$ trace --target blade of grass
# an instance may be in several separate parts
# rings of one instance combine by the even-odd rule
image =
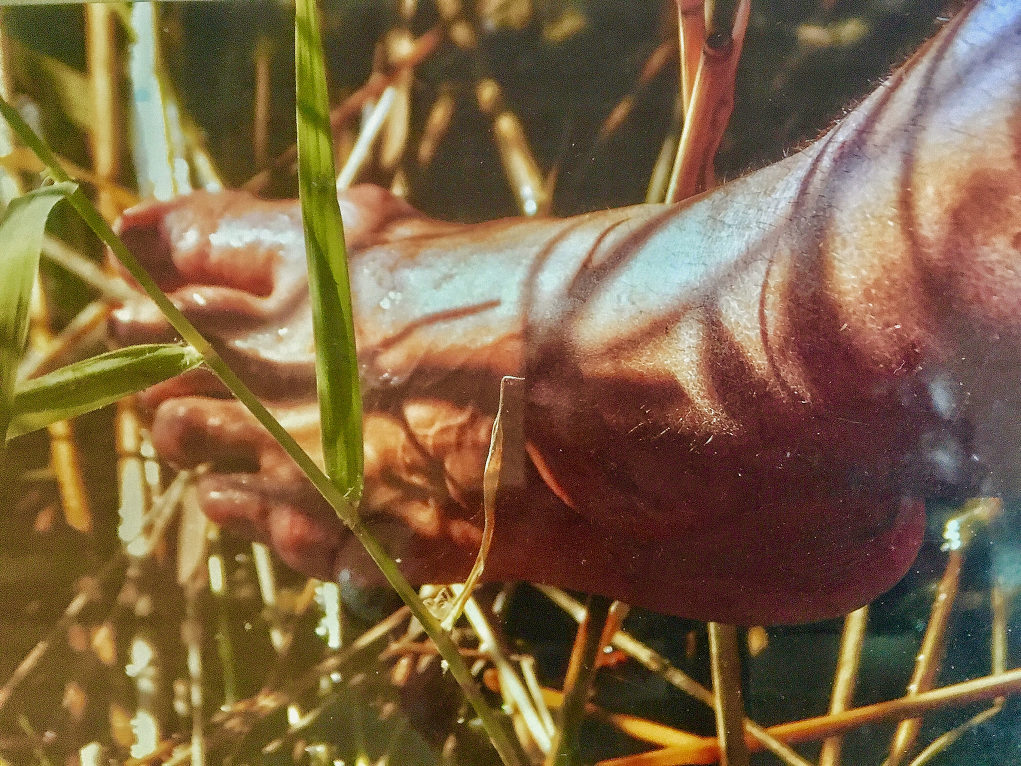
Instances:
[[[129,347],[106,353],[62,368],[18,385],[13,404],[13,417],[7,431],[7,440],[59,421],[89,412],[112,403],[124,397],[198,366],[202,361],[201,355],[189,346],[152,344]]]
[[[156,305],[181,337],[202,355],[205,362],[231,392],[271,434],[350,529],[397,593],[436,644],[450,671],[481,720],[502,761],[508,766],[518,766],[526,762],[495,712],[487,704],[476,681],[461,658],[455,644],[398,569],[396,564],[356,515],[348,499],[265,407],[252,391],[224,361],[197,329],[166,296],[79,188],[68,197],[69,202]],[[49,148],[6,100],[0,97],[0,115],[6,119],[23,143],[36,154],[56,180],[63,182],[71,180]]]
[[[394,588],[411,608],[433,640],[481,720],[504,764],[518,764],[522,760],[507,730],[483,698],[477,684],[445,630],[409,586],[390,557],[358,521],[356,510],[361,493],[363,469],[362,414],[351,300],[341,217],[337,199],[325,67],[316,0],[297,0],[295,14],[299,194],[302,206],[317,352],[317,385],[319,394],[324,458],[328,475],[345,499],[344,509],[334,506],[343,520],[352,527]]]
[[[357,507],[362,488],[363,450],[361,427],[362,412],[345,242],[337,195],[325,69],[317,11],[314,0],[302,0],[296,3],[295,43],[298,167],[298,182],[304,228],[316,350],[317,387],[319,396],[323,452],[327,473],[343,492],[353,507]]]
[[[26,346],[32,292],[39,262],[46,222],[53,207],[76,189],[75,184],[65,183],[40,188],[12,200],[0,220],[0,305],[0,433],[6,433],[12,417],[16,371]]]

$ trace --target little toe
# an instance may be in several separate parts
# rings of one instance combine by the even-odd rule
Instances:
[[[201,477],[198,482],[198,495],[203,512],[226,531],[248,540],[269,545],[285,564],[306,575],[323,579],[332,579],[342,572],[345,583],[360,585],[381,585],[385,582],[362,546],[308,483],[282,483],[262,474],[238,474],[222,475],[213,473]],[[385,521],[381,524],[374,521],[369,523],[377,533],[399,525]],[[391,541],[393,534],[391,530],[384,538]]]

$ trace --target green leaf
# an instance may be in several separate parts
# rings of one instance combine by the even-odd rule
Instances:
[[[9,205],[0,220],[0,433],[5,433],[10,422],[16,372],[25,347],[27,337],[31,297],[36,276],[47,218],[55,204],[76,190],[76,184],[65,183],[43,187],[15,199]]]
[[[119,399],[196,367],[202,362],[202,356],[192,347],[175,344],[148,344],[128,347],[107,353],[67,366],[19,385],[13,403],[13,419],[6,432],[8,441],[20,435],[105,406]]]
[[[319,22],[315,0],[299,0],[296,4],[296,58],[298,177],[304,227],[316,348],[317,385],[320,405],[323,451],[327,473],[353,506],[357,506],[362,490],[363,471],[362,412],[347,262],[342,222],[337,196],[328,104],[328,95]]]

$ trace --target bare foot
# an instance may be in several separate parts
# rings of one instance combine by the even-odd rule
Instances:
[[[534,269],[518,248],[532,238],[573,237],[615,245],[603,234],[622,220],[634,226],[658,218],[661,209],[620,211],[576,222],[502,223],[468,228],[423,219],[379,189],[359,188],[343,197],[351,247],[365,397],[366,478],[362,514],[414,583],[457,581],[466,575],[482,537],[481,481],[502,374],[521,374],[527,364],[548,367],[538,386],[508,408],[508,432],[494,542],[485,571],[489,579],[525,579],[608,594],[657,610],[736,621],[795,620],[840,613],[895,582],[913,557],[921,536],[921,504],[863,480],[852,488],[838,466],[826,482],[806,467],[821,446],[801,444],[805,454],[784,463],[782,484],[773,472],[741,474],[741,456],[705,446],[685,446],[686,464],[676,462],[679,433],[648,435],[646,425],[611,434],[618,444],[589,444],[592,432],[565,418],[558,424],[535,422],[564,404],[549,388],[563,373],[553,354],[524,360],[523,296],[502,303],[485,271],[514,284],[516,272]],[[319,448],[303,258],[295,203],[266,203],[240,193],[197,195],[128,211],[118,227],[127,244],[158,274],[175,301],[246,375],[284,424],[314,456]],[[142,400],[153,412],[152,437],[161,456],[178,466],[212,465],[199,487],[202,506],[213,519],[244,536],[269,543],[290,566],[312,575],[373,583],[381,580],[365,553],[277,445],[206,371],[199,371],[148,390]],[[169,336],[167,328],[142,298],[118,310],[111,329],[122,343]],[[480,277],[460,249],[477,247],[480,235],[493,252]],[[444,295],[452,271],[427,256],[435,250],[461,262],[461,285]],[[634,393],[605,391],[606,400],[589,411],[606,413],[614,401],[623,413],[635,404]],[[558,447],[565,428],[573,429],[576,451],[571,455]],[[642,392],[648,407],[658,406],[654,387]],[[657,509],[670,501],[678,507],[666,517]],[[745,467],[777,457],[759,455]],[[680,475],[666,470],[673,460]]]
[[[366,488],[361,513],[414,583],[457,581],[466,575],[482,537],[481,480],[502,375],[524,376],[524,393],[512,407],[487,578],[533,580],[607,595],[664,612],[739,623],[811,620],[845,613],[891,587],[910,566],[925,526],[921,497],[934,490],[964,492],[976,486],[975,435],[1015,451],[1019,440],[1001,438],[1021,417],[977,402],[990,376],[1008,384],[1019,365],[1015,303],[1021,292],[1015,272],[1021,181],[1015,147],[1016,90],[985,88],[986,78],[1017,84],[1016,13],[1005,3],[985,2],[949,30],[833,132],[807,151],[683,207],[641,206],[568,219],[459,226],[426,219],[382,190],[362,187],[343,195],[365,409]],[[296,204],[226,193],[196,195],[127,212],[119,225],[125,241],[313,455],[319,450],[302,238]],[[271,544],[292,567],[317,576],[378,582],[368,558],[277,446],[205,372],[157,386],[144,397],[154,411],[153,438],[162,456],[176,465],[213,464],[199,489],[204,510],[227,527]],[[122,343],[168,337],[166,324],[141,300],[117,311],[112,332]],[[995,191],[984,214],[968,216],[948,229],[941,211],[974,199],[975,182]],[[944,163],[945,137],[962,135],[965,123],[972,138]],[[960,370],[982,364],[977,384]],[[984,55],[981,66],[964,66],[972,55]],[[976,92],[989,100],[972,109]]]

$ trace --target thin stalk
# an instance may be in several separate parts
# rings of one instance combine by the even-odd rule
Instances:
[[[735,626],[709,622],[708,629],[714,696],[714,706],[718,739],[720,743],[721,766],[749,766],[749,754],[744,735],[744,707],[741,686],[737,632]]]
[[[115,15],[111,8],[101,5],[90,4],[86,7],[88,72],[91,95],[96,117],[90,133],[90,139],[95,173],[98,177],[111,182],[116,180],[120,170],[120,146],[121,124],[119,102],[119,59],[116,41]],[[116,200],[107,188],[100,186],[97,190],[98,207],[106,218],[111,219],[119,212]]]
[[[648,647],[623,630],[618,630],[612,637],[612,645],[626,653],[652,672],[679,690],[710,707],[714,705],[713,695],[711,691],[676,667],[667,658]],[[808,762],[786,744],[782,742],[753,720],[746,718],[744,724],[745,732],[760,745],[755,749],[768,751],[790,766],[811,766]],[[583,605],[562,591],[546,586],[535,586],[576,621],[580,621],[585,613]]]
[[[677,0],[679,42],[681,103],[682,111],[685,121],[690,114],[691,102],[700,59],[706,38],[704,7],[702,0]]]
[[[93,518],[82,474],[80,457],[71,423],[65,419],[46,426],[49,437],[50,461],[57,480],[58,491],[65,520],[70,527],[81,533],[90,533],[93,528]],[[50,313],[46,295],[38,271],[30,309],[31,323],[29,331],[29,341],[32,349],[37,351],[52,347],[55,337],[50,327]]]
[[[990,646],[991,672],[995,674],[1002,674],[1006,669],[1008,629],[1009,601],[1004,584],[998,580],[993,582],[990,592],[991,628]],[[910,762],[910,766],[924,766],[951,746],[963,735],[999,714],[1003,709],[1005,698],[999,697],[994,700],[992,706],[972,717],[960,725],[936,738]]]
[[[18,369],[18,379],[25,380],[54,371],[67,359],[76,356],[81,349],[98,346],[105,337],[107,320],[111,312],[110,304],[95,301],[86,305],[45,347],[38,349],[29,349],[22,359]]]
[[[724,34],[718,32],[708,36],[703,46],[690,100],[685,111],[684,127],[674,164],[667,196],[667,202],[678,202],[713,186],[715,182],[713,162],[733,107],[733,91],[737,65],[740,57],[750,12],[750,0],[740,0],[732,27]]]
[[[268,162],[268,139],[271,103],[270,73],[271,75],[272,44],[269,37],[263,32],[257,41],[254,56],[254,80],[253,135],[252,139],[254,160],[257,167],[264,167]]]
[[[962,724],[942,734],[926,747],[910,762],[909,766],[924,766],[951,746],[965,734],[975,728],[983,724],[1000,713],[1003,706],[1002,700],[996,700],[992,706],[970,718]]]
[[[864,726],[918,717],[927,713],[954,707],[962,707],[981,701],[993,700],[1010,695],[1021,693],[1021,668],[1004,673],[988,676],[916,695],[856,708],[834,715],[826,715],[772,726],[767,730],[770,735],[790,745],[807,742],[847,733]],[[718,742],[714,737],[697,738],[689,745],[669,747],[639,755],[602,761],[598,766],[679,766],[683,764],[710,764],[719,761]],[[761,751],[761,745],[749,736],[748,745],[752,751]]]
[[[945,638],[958,589],[965,552],[977,533],[1002,511],[1002,501],[992,498],[977,498],[969,501],[947,521],[943,533],[945,550],[949,551],[948,560],[931,608],[929,621],[916,660],[914,668],[907,690],[907,696],[930,690],[935,685],[945,650]],[[909,719],[899,724],[891,743],[889,754],[883,766],[898,766],[914,746],[921,728],[921,720]]]
[[[595,720],[603,722],[636,739],[663,747],[677,747],[694,748],[695,752],[704,751],[715,760],[718,750],[715,738],[698,735],[630,714],[609,712],[593,703],[587,703],[585,713]],[[564,705],[564,693],[555,689],[541,688],[543,702],[551,709],[558,710]]]
[[[673,59],[677,54],[678,41],[668,40],[660,43],[647,58],[638,80],[631,89],[612,109],[599,128],[598,139],[599,143],[606,143],[631,115],[640,95],[649,85]]]
[[[380,97],[364,122],[354,145],[337,178],[336,184],[337,190],[343,190],[349,188],[369,159],[372,147],[376,142],[386,122],[395,100],[396,94],[396,86],[390,86],[384,90]]]
[[[44,239],[42,255],[45,259],[77,277],[99,292],[103,298],[116,302],[122,303],[135,295],[134,291],[119,278],[111,275],[103,270],[100,266],[57,238],[47,235]],[[111,203],[111,209],[115,209],[115,203]]]
[[[862,647],[863,647],[868,619],[868,606],[853,611],[845,618],[832,692],[829,713],[839,713],[851,707],[856,684]],[[842,737],[831,737],[824,741],[819,760],[819,766],[839,766],[841,754]]]
[[[355,117],[362,109],[366,103],[379,97],[385,89],[398,81],[403,71],[411,69],[432,55],[444,39],[442,27],[435,27],[418,38],[408,56],[400,61],[392,63],[392,70],[386,73],[374,72],[366,83],[355,91],[330,112],[330,123],[332,131],[337,131]],[[259,172],[243,185],[243,189],[257,193],[264,189],[270,182],[274,174],[292,166],[297,158],[297,145],[292,145],[272,161],[269,167]]]
[[[162,10],[158,5],[142,2],[132,5],[129,18],[132,38],[128,53],[128,66],[132,92],[133,152],[139,188],[143,195],[165,199],[192,190],[186,167],[182,133],[176,97],[172,92],[164,64],[160,43],[160,14]]]
[[[907,689],[907,695],[911,696],[932,688],[940,669],[945,647],[945,635],[958,589],[963,559],[962,550],[952,550],[949,555],[946,568],[940,582],[931,608],[930,617],[916,660],[911,679]],[[900,722],[893,738],[884,766],[898,766],[914,746],[921,728],[921,719],[908,719]]]
[[[525,725],[533,740],[544,753],[550,752],[552,745],[552,726],[548,730],[544,725],[536,704],[525,684],[517,674],[502,648],[496,634],[475,599],[469,598],[464,605],[465,616],[478,637],[480,648],[486,652],[490,661],[496,668],[504,697],[521,715]],[[465,592],[464,586],[454,584],[451,588],[457,596]]]
[[[192,766],[203,766],[207,763],[205,744],[205,725],[203,680],[204,676],[202,653],[203,625],[200,615],[198,601],[201,588],[201,581],[193,578],[185,587],[185,617],[182,629],[183,637],[186,648],[186,662],[188,671],[189,691],[189,711],[192,721],[191,740]]]
[[[597,658],[602,645],[601,641],[613,601],[605,596],[589,596],[584,618],[579,624],[564,684],[565,692],[554,742],[546,761],[547,766],[571,766],[579,762],[579,749],[578,734],[597,669]]]

